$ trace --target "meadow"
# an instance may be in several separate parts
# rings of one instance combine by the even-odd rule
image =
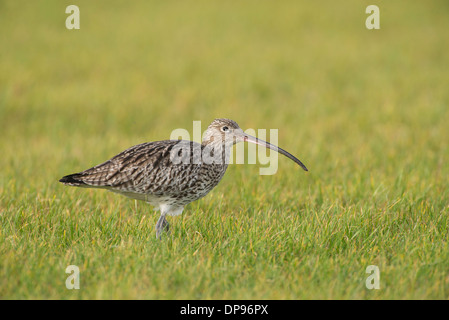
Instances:
[[[2,1],[0,6],[0,299],[449,299],[449,164],[449,52],[448,1],[319,1],[141,1]],[[87,169],[138,143],[168,139],[173,128],[191,129],[193,120],[202,120],[203,129],[215,118],[231,118],[244,129],[279,129],[278,144],[306,163],[308,174],[285,157],[280,157],[276,175],[259,175],[260,164],[232,164],[221,182],[208,196],[187,206],[182,216],[170,218],[171,234],[157,241],[154,228],[158,216],[149,205],[101,190],[69,188],[57,182],[64,175]],[[371,4],[380,6],[380,30],[365,29],[366,7]],[[65,8],[70,4],[80,6],[80,30],[67,30]],[[67,290],[65,268],[71,264],[80,267],[80,290]],[[379,266],[380,290],[366,288],[367,266]]]

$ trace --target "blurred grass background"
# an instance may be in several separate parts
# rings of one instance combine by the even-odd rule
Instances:
[[[88,299],[92,298],[163,299],[445,299],[449,298],[448,206],[449,66],[449,6],[447,1],[347,1],[343,2],[269,1],[198,1],[30,1],[0,1],[0,278],[0,298]],[[153,236],[157,217],[147,205],[101,191],[67,188],[56,182],[61,176],[96,165],[126,148],[142,142],[168,139],[173,128],[191,129],[193,120],[202,120],[204,130],[209,122],[221,116],[233,119],[243,128],[279,128],[279,145],[303,160],[311,172],[305,174],[286,158],[279,158],[279,172],[273,176],[259,176],[258,165],[232,165],[218,187],[207,197],[188,206],[181,217],[171,219],[172,234],[160,243]],[[66,290],[64,269],[73,263],[81,268],[81,290]],[[65,8],[72,3],[80,6],[81,30],[65,29]],[[372,3],[380,6],[381,30],[365,29],[366,7]],[[379,265],[381,277],[381,290],[366,290],[366,266]]]

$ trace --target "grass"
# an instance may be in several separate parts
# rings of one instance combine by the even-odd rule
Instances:
[[[61,1],[1,1],[0,6],[0,151],[0,299],[449,299],[448,197],[449,75],[444,68],[449,64],[449,39],[445,35],[449,25],[446,2],[377,1],[381,14],[381,30],[368,31],[365,27],[367,1],[331,2],[288,1],[282,4],[265,1],[228,2],[146,1],[129,3],[77,1],[81,12],[81,30],[65,30],[65,7],[72,3]],[[201,120],[204,128],[215,117],[227,117],[236,120],[242,128],[279,128],[279,145],[302,159],[311,171],[307,174],[286,158],[280,158],[277,175],[260,177],[257,165],[231,165],[221,183],[205,198],[187,206],[182,216],[170,219],[172,234],[161,241],[155,239],[154,226],[158,218],[149,206],[104,191],[68,188],[56,182],[61,176],[96,165],[126,148],[142,142],[167,139],[174,128],[192,128],[192,120]],[[66,266],[79,265],[81,290],[66,290]],[[380,290],[368,290],[365,285],[368,265],[380,267]]]

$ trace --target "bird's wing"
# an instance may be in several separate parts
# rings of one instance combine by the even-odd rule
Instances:
[[[89,186],[104,188],[110,188],[127,192],[161,194],[175,194],[180,191],[184,190],[196,182],[201,166],[201,157],[196,156],[198,153],[194,150],[201,150],[201,145],[194,142],[178,140],[167,140],[161,141],[145,143],[134,146],[124,151],[105,162],[82,172],[76,175],[76,179]]]

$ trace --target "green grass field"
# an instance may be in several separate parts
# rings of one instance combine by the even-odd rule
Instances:
[[[0,1],[0,299],[449,299],[449,148],[449,37],[448,1],[344,1],[321,1],[317,4],[307,1],[143,1],[139,2],[43,1]],[[57,182],[64,175],[86,169],[137,143],[167,139],[174,128],[192,129],[192,120],[201,120],[204,128],[216,117],[232,118],[243,128],[279,129],[279,145],[301,159],[311,171],[307,174],[285,157],[280,157],[277,175],[259,176],[259,165],[231,165],[221,183],[206,197],[187,206],[182,216],[169,218],[172,234],[158,242],[153,229],[158,217],[149,205],[100,190],[69,188]],[[81,13],[81,30],[65,29],[65,7],[77,3]],[[381,30],[367,30],[365,8],[371,4],[379,5]],[[71,264],[80,267],[80,290],[67,290],[65,268]],[[380,272],[380,290],[368,290],[365,285],[368,265],[378,265]]]

